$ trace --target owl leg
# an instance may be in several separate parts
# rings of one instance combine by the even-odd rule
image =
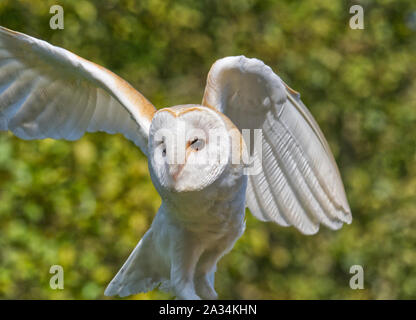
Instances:
[[[199,300],[201,299],[195,292],[194,280],[195,268],[203,250],[201,243],[197,239],[197,237],[188,233],[173,245],[171,255],[171,279],[170,279],[173,290],[178,299],[195,300]]]
[[[199,262],[198,263],[195,276],[195,282],[196,292],[204,299],[214,300],[218,298],[218,294],[216,292],[214,288],[214,281],[216,266],[221,257],[230,251],[233,247],[237,239],[242,235],[244,228],[235,230],[226,236],[223,237],[216,241],[214,246],[212,246],[203,253]]]

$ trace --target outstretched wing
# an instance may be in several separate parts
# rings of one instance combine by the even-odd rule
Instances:
[[[250,155],[261,163],[261,173],[248,176],[247,204],[252,213],[260,220],[276,222],[284,226],[293,225],[305,234],[313,234],[317,232],[321,223],[332,229],[339,229],[343,223],[350,223],[352,219],[350,210],[338,169],[327,142],[318,125],[295,91],[291,89],[267,66],[260,60],[240,56],[220,59],[212,67],[209,73],[202,105],[216,108],[228,116],[240,129],[262,129],[262,149],[251,148]]]
[[[23,139],[41,139],[48,138],[74,140],[78,139],[86,132],[104,131],[110,133],[121,133],[140,147],[143,152],[147,155],[147,143],[150,124],[156,108],[128,83],[113,73],[64,49],[53,46],[46,42],[5,28],[0,27],[0,131],[10,130],[17,136]]]

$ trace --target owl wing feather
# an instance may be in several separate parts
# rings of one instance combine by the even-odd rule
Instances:
[[[151,120],[156,109],[149,101],[124,80],[105,68],[79,57],[68,51],[24,34],[0,27],[0,131],[10,131],[20,138],[28,140],[49,138],[73,140],[79,139],[85,132],[103,131],[109,133],[121,133],[136,144],[146,155],[148,137]]]
[[[246,197],[247,205],[254,216],[263,221],[272,221],[284,226],[294,226],[305,234],[313,234],[317,232],[321,223],[332,229],[340,229],[343,223],[350,223],[352,219],[351,214],[338,168],[325,137],[313,117],[300,99],[299,94],[291,89],[266,65],[258,59],[249,59],[243,56],[221,58],[212,67],[209,73],[202,104],[219,110],[229,117],[239,129],[262,129],[261,150],[254,148],[250,149],[250,157],[262,164],[259,174],[249,175]]]

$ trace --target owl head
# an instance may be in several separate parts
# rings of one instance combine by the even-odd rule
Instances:
[[[151,124],[148,144],[149,156],[149,168],[153,182],[161,195],[166,192],[185,192],[201,190],[211,185],[221,177],[225,171],[244,169],[243,158],[245,147],[242,137],[239,131],[226,116],[211,108],[198,105],[182,105],[161,109],[156,112]]]

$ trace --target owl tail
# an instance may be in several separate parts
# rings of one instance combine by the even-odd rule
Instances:
[[[118,296],[123,297],[134,294],[146,292],[154,289],[157,285],[166,280],[163,276],[165,269],[161,258],[156,247],[153,230],[150,228],[139,242],[122,267],[107,287],[104,294],[108,296],[120,295]]]

